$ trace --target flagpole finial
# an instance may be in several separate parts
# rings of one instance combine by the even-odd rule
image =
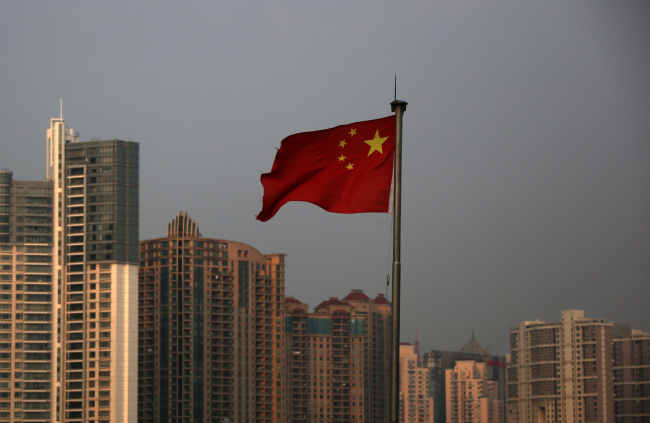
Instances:
[[[391,104],[391,109],[394,113],[398,105],[402,107],[402,111],[405,111],[408,104],[408,102],[401,100],[395,100],[389,104]]]

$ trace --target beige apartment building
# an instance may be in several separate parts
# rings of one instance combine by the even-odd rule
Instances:
[[[641,423],[650,422],[650,333],[645,333],[639,330],[630,329],[627,325],[616,325],[614,329],[613,350],[614,362],[613,366],[614,378],[614,391],[615,423]]]
[[[288,364],[288,401],[290,405],[289,421],[296,423],[382,423],[388,420],[388,349],[389,325],[391,305],[382,294],[372,300],[360,290],[354,290],[342,300],[334,297],[322,302],[310,313],[307,305],[292,297],[286,298],[286,328]]]
[[[414,345],[403,343],[400,346],[400,356],[399,360],[400,376],[400,421],[403,423],[434,423],[433,407],[434,401],[432,396],[429,391],[428,382],[428,377],[429,369],[420,366],[420,359]]]
[[[52,270],[52,183],[48,181],[15,181],[11,171],[1,170],[0,175],[0,422],[32,422],[55,421],[57,408],[56,397],[52,395],[57,368],[53,313]]]
[[[499,401],[498,382],[488,380],[487,363],[470,360],[459,360],[453,369],[446,369],[446,407],[447,423],[496,423],[501,422],[503,413],[501,401]]]
[[[589,422],[614,423],[614,396],[612,344],[612,323],[605,320],[586,318],[581,310],[562,311],[562,321],[551,323],[540,321],[524,321],[510,331],[510,351],[507,357],[507,420],[513,423],[585,423]]]
[[[488,380],[496,383],[498,387],[498,398],[502,408],[505,403],[505,357],[490,354],[486,348],[479,344],[475,337],[473,330],[471,340],[459,351],[450,351],[434,350],[424,353],[422,363],[429,372],[428,377],[428,382],[434,402],[433,410],[434,422],[447,422],[446,397],[446,370],[455,368],[457,362],[469,360],[486,363]],[[505,423],[505,413],[503,413],[500,423]]]

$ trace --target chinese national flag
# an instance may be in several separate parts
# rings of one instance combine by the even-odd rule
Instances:
[[[270,173],[266,173],[261,176],[261,181],[264,188],[263,208],[256,218],[261,221],[269,221],[283,205],[291,201],[301,201],[313,203],[328,211],[337,213],[388,212],[392,178],[395,143],[395,116],[391,115],[380,119],[358,122],[318,131],[300,133],[289,136],[282,141],[277,153]]]

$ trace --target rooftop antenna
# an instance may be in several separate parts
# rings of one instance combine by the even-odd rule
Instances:
[[[419,342],[418,333],[418,328],[416,325],[415,338],[415,342],[414,351],[417,357],[417,362],[418,366],[421,364],[420,361]]]
[[[62,103],[62,99],[60,99],[60,119],[63,120],[63,114]]]

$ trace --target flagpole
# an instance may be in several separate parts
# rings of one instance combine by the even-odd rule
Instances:
[[[400,293],[401,265],[400,261],[401,237],[401,184],[402,162],[402,119],[408,103],[405,101],[395,99],[391,104],[391,108],[396,117],[395,132],[395,153],[393,199],[393,212],[394,216],[393,225],[393,283],[392,298],[393,302],[392,307],[392,344],[391,367],[391,387],[390,408],[391,412],[390,423],[398,423],[399,419],[399,357],[400,335]]]

